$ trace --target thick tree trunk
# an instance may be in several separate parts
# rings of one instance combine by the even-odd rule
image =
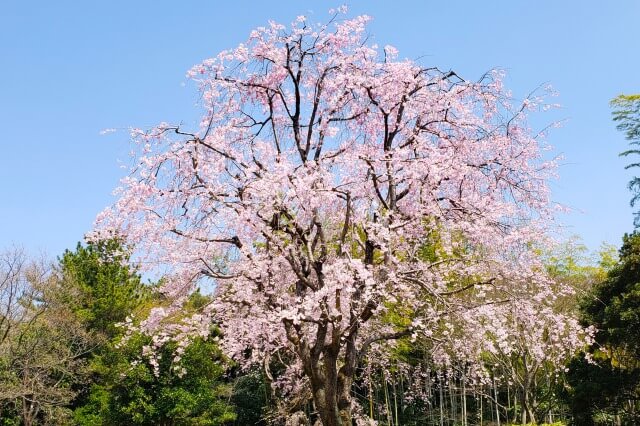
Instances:
[[[352,378],[344,376],[343,374],[339,374],[338,381],[338,388],[337,392],[338,400],[338,409],[340,418],[343,426],[351,426],[352,422],[351,403],[351,396]]]
[[[336,358],[325,354],[324,358],[314,369],[314,373],[311,378],[312,392],[315,405],[323,425],[324,426],[351,426],[352,422],[351,403],[351,392],[352,378],[342,370],[338,371]]]
[[[318,324],[315,343],[311,345],[301,337],[299,327],[291,321],[284,321],[285,327],[289,341],[295,345],[299,356],[302,361],[304,371],[310,381],[314,404],[324,426],[352,426],[351,397],[351,391],[357,364],[363,353],[356,348],[356,342],[359,330],[358,321],[363,321],[369,318],[371,308],[369,304],[363,313],[352,312],[351,325],[347,331],[337,327],[325,316]],[[336,309],[340,310],[340,294],[336,292]]]
[[[351,426],[352,422],[351,407],[351,400],[342,396],[338,398],[336,389],[328,389],[322,387],[314,390],[313,394],[314,402],[323,426]]]
[[[349,387],[345,381],[331,381],[313,386],[313,399],[321,419],[323,426],[351,426],[351,388],[349,379]]]
[[[340,417],[335,397],[332,401],[331,395],[332,391],[327,391],[324,387],[315,390],[313,393],[314,401],[323,426],[343,426]]]

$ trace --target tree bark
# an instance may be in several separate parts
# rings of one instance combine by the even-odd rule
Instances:
[[[331,354],[325,353],[324,358],[313,367],[311,378],[312,393],[315,405],[321,420],[323,426],[351,426],[352,422],[351,403],[351,393],[352,377],[337,368],[337,357]]]

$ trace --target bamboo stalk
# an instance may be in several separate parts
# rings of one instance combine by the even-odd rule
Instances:
[[[495,401],[496,413],[497,426],[500,426],[500,409],[498,400],[498,396],[497,387],[495,382],[495,378],[492,378],[494,391],[494,397]]]
[[[440,426],[444,426],[444,403],[443,386],[442,379],[440,379],[439,382],[439,392],[440,396],[439,400],[440,412]]]

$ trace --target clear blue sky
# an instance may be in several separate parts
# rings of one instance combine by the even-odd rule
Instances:
[[[117,160],[126,160],[129,147],[125,132],[100,137],[99,131],[106,128],[148,127],[160,121],[189,122],[195,118],[197,94],[192,84],[185,84],[185,71],[193,64],[244,41],[251,29],[271,19],[287,23],[301,13],[323,21],[329,8],[341,2],[301,1],[160,1],[156,0],[64,1],[1,0],[0,15],[0,249],[16,242],[33,252],[43,250],[54,256],[73,246],[91,226],[95,215],[112,201],[111,192],[123,172]],[[591,248],[597,248],[602,240],[618,244],[623,233],[633,230],[626,186],[630,174],[617,154],[626,146],[622,135],[614,130],[607,101],[621,92],[640,92],[640,1],[600,1],[408,1],[353,1],[348,3],[353,13],[367,13],[375,18],[370,30],[375,43],[396,45],[402,57],[421,58],[424,64],[453,69],[472,80],[495,66],[508,71],[508,86],[520,97],[547,81],[559,91],[562,109],[542,117],[535,123],[567,118],[563,128],[552,131],[549,140],[565,158],[558,181],[553,184],[555,200],[575,209],[575,213],[561,218],[571,233],[579,234]]]

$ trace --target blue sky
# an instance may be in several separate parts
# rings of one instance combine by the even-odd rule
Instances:
[[[106,128],[149,127],[160,121],[189,123],[196,118],[197,91],[185,78],[187,68],[245,40],[251,29],[271,19],[287,23],[302,13],[314,20],[325,20],[328,10],[341,2],[303,1],[256,2],[243,0],[225,2],[203,1],[49,1],[3,0],[0,4],[0,249],[15,242],[33,252],[44,251],[53,256],[73,247],[91,227],[95,215],[113,200],[110,194],[123,172],[118,161],[126,161],[129,148],[126,131],[101,137],[100,131]],[[605,240],[617,245],[623,233],[632,231],[632,217],[626,183],[632,173],[623,169],[625,162],[616,155],[627,145],[612,123],[608,101],[619,93],[640,92],[640,23],[640,2],[634,0],[604,1],[457,1],[349,1],[352,14],[366,13],[375,17],[370,29],[373,42],[397,46],[401,57],[418,58],[426,65],[455,70],[464,77],[474,80],[493,67],[508,71],[507,86],[521,98],[543,83],[551,83],[560,94],[561,109],[535,118],[536,125],[566,118],[565,126],[552,132],[548,140],[564,158],[559,180],[552,184],[554,200],[573,208],[575,213],[560,218],[569,233],[579,234],[592,249]]]

